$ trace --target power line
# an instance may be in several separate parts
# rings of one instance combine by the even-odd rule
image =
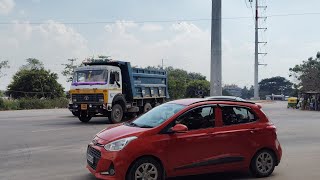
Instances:
[[[210,21],[213,19],[207,18],[201,18],[197,19],[182,19],[162,20],[150,20],[138,21],[134,21],[128,20],[128,22],[133,22],[137,24],[152,23],[162,23],[181,22],[193,22],[206,21]],[[59,22],[68,25],[83,25],[102,24],[113,24],[118,22],[122,23],[126,23],[127,22],[117,21],[98,21],[74,22],[69,22],[57,21]],[[305,12],[307,13],[297,13],[279,14],[275,14],[267,16],[265,17],[281,17],[296,16],[315,15],[320,15],[320,12],[309,12],[311,13]],[[46,24],[50,24],[50,22],[39,22],[33,21],[35,22],[31,22],[25,21],[27,22],[0,22],[0,25],[7,25],[22,24],[39,25]],[[229,20],[246,19],[250,19],[253,17],[249,16],[241,16],[237,17],[225,17],[220,19]]]

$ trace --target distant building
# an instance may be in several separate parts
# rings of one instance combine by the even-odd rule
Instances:
[[[223,89],[225,90],[233,96],[240,97],[241,97],[241,93],[242,89],[236,85],[225,85]]]

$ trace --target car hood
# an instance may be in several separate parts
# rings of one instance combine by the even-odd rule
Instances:
[[[131,136],[137,136],[142,133],[151,129],[148,128],[144,128],[134,127],[123,125],[119,125],[121,126],[110,127],[112,128],[107,128],[101,131],[97,134],[97,137],[104,140],[105,142],[106,143],[123,138]]]

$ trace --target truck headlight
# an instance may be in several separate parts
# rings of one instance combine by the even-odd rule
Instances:
[[[72,99],[73,102],[77,102],[77,99]]]
[[[104,99],[99,99],[99,102],[104,102]]]
[[[127,144],[136,139],[138,138],[134,136],[131,137],[129,137],[118,140],[112,142],[107,144],[104,146],[105,150],[110,151],[119,151],[123,149]]]

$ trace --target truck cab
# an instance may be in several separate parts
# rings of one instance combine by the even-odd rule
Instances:
[[[139,68],[131,68],[130,62],[116,61],[95,62],[85,63],[85,66],[79,67],[75,69],[72,83],[70,89],[71,102],[69,103],[69,110],[83,122],[89,122],[93,116],[107,116],[112,123],[117,123],[123,120],[124,115],[132,115],[146,112],[153,107],[163,103],[168,96],[167,87],[167,76],[165,71],[161,70],[150,70]]]

